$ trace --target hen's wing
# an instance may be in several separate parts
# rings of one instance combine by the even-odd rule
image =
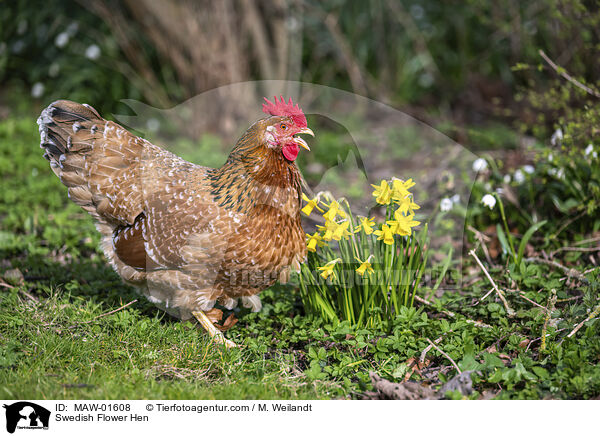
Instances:
[[[60,100],[53,103],[43,111],[38,120],[41,138],[41,147],[45,149],[45,156],[50,162],[51,167],[63,183],[68,187],[69,197],[98,219],[123,225],[135,225],[135,220],[144,210],[144,195],[164,183],[164,179],[168,178],[169,168],[192,165],[169,152],[154,145],[149,142],[130,133],[120,126],[104,119],[90,106],[64,100]],[[145,174],[145,168],[159,167],[165,171],[151,171],[151,174]]]
[[[68,188],[69,197],[96,219],[105,238],[104,249],[111,260],[113,252],[127,265],[140,270],[154,269],[182,263],[177,253],[185,228],[202,226],[202,222],[186,223],[186,216],[174,209],[185,203],[182,192],[183,181],[191,176],[194,171],[205,172],[206,168],[196,166],[157,146],[130,133],[119,125],[104,119],[90,106],[62,100],[53,103],[43,111],[37,122],[40,127],[41,145],[53,171]],[[168,222],[161,221],[162,228],[155,226],[161,215],[170,214]]]

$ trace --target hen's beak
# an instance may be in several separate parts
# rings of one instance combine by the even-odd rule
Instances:
[[[305,140],[299,137],[294,136],[294,141],[295,143],[309,151],[311,150]],[[297,132],[296,134],[306,134],[310,135],[314,137],[314,132],[309,128],[307,127]]]

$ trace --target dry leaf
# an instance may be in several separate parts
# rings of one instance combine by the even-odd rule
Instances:
[[[238,321],[238,320],[232,312],[226,319],[223,324],[222,326],[218,325],[217,326],[218,329],[224,332],[228,330],[234,326]]]
[[[416,372],[423,377],[422,370],[428,367],[431,363],[429,359],[425,359],[422,363],[419,359],[414,358],[410,358],[404,363],[409,367],[404,377],[404,382],[408,381],[414,372]]]
[[[527,347],[527,346],[530,342],[530,340],[526,338],[524,338],[518,345],[519,347],[523,349]]]

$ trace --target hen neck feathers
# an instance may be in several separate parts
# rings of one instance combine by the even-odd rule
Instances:
[[[302,177],[295,162],[289,162],[283,156],[280,150],[270,148],[265,145],[263,137],[264,127],[262,120],[249,128],[239,140],[223,166],[212,171],[210,176],[212,193],[215,199],[222,207],[242,213],[253,215],[260,212],[268,207],[280,208],[284,212],[292,216],[299,216],[299,211],[301,196]]]

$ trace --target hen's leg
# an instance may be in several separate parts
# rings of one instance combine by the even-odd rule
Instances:
[[[235,343],[225,338],[225,337],[221,331],[217,329],[213,323],[202,310],[196,312],[192,312],[192,314],[209,334],[214,341],[219,344],[224,344],[228,348],[238,347]]]

